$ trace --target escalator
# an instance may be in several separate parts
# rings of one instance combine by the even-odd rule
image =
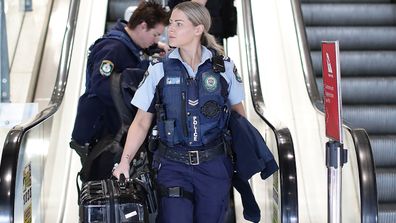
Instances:
[[[102,6],[95,8],[96,1],[86,1],[70,0],[69,17],[67,23],[55,83],[52,89],[52,95],[47,106],[29,122],[14,127],[8,134],[4,146],[0,166],[0,222],[19,222],[26,221],[25,217],[30,215],[33,222],[77,222],[78,216],[74,178],[79,166],[79,159],[70,149],[67,144],[75,114],[79,94],[83,85],[85,50],[99,35],[104,26],[93,28],[101,16]],[[274,206],[269,207],[271,218],[279,222],[292,222],[298,218],[297,181],[293,142],[290,132],[286,127],[272,124],[262,116],[260,127],[265,130],[264,135],[270,148],[274,153],[281,169],[274,182],[269,189],[269,193],[259,199],[273,200]],[[32,191],[30,204],[27,193],[30,185]],[[261,103],[255,96],[254,101]],[[277,193],[272,196],[273,190]],[[256,88],[251,92],[257,92]]]
[[[317,79],[317,84],[322,94],[323,90],[321,67],[320,41],[325,40],[340,40],[340,50],[343,110],[344,119],[352,128],[363,128],[367,130],[373,154],[376,171],[378,206],[378,222],[396,222],[396,189],[394,185],[396,181],[396,56],[396,2],[388,0],[339,0],[302,0],[302,9],[306,33],[312,59],[313,71]]]
[[[4,144],[0,167],[0,222],[77,222],[79,218],[71,216],[72,208],[76,206],[75,186],[74,179],[79,166],[78,158],[72,152],[68,145],[82,80],[85,72],[84,65],[88,39],[92,39],[98,36],[94,30],[98,26],[96,18],[100,15],[101,10],[94,1],[84,1],[73,0],[61,2],[67,5],[59,7],[66,7],[65,11],[55,7],[53,11],[62,13],[51,13],[50,23],[50,29],[62,27],[63,38],[60,38],[61,44],[54,45],[48,39],[53,37],[48,34],[45,44],[49,48],[44,50],[43,55],[50,54],[41,58],[41,69],[39,73],[38,84],[43,84],[42,89],[50,89],[49,94],[41,93],[41,97],[49,98],[48,103],[37,115],[27,122],[14,127],[8,134]],[[48,74],[44,67],[51,67],[52,64],[55,68]],[[44,76],[53,74],[53,83]],[[73,215],[77,215],[75,210]],[[93,24],[89,24],[91,20]],[[36,99],[38,95],[36,91]]]

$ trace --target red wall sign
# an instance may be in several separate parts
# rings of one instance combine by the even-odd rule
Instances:
[[[322,68],[323,78],[324,100],[325,107],[326,125],[326,135],[327,137],[337,141],[342,142],[342,118],[341,111],[342,103],[341,104],[340,76],[339,46],[338,41],[337,40],[330,42],[322,42],[321,46],[322,48]]]

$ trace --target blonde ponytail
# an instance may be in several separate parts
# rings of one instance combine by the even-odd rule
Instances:
[[[207,47],[208,48],[214,49],[218,55],[224,55],[224,51],[223,47],[219,44],[217,42],[214,36],[205,31],[202,36],[201,39],[201,44]]]

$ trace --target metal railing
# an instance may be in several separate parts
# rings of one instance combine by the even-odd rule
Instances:
[[[69,8],[68,18],[62,46],[62,48],[56,80],[51,99],[47,107],[37,114],[33,120],[24,124],[16,126],[8,133],[4,146],[0,166],[0,218],[2,222],[13,222],[15,218],[14,214],[15,198],[17,167],[19,154],[25,152],[21,150],[21,144],[24,140],[24,136],[33,128],[39,125],[49,118],[52,117],[61,105],[66,88],[73,46],[75,30],[80,0],[71,0]]]
[[[288,128],[275,128],[264,116],[264,109],[265,105],[262,93],[261,86],[256,47],[255,35],[252,15],[251,0],[241,1],[242,3],[244,30],[248,72],[251,95],[255,111],[260,117],[271,129],[274,132],[277,144],[279,168],[280,188],[280,219],[277,220],[284,223],[291,222],[298,222],[298,202],[297,179],[296,165],[293,142],[291,134]]]

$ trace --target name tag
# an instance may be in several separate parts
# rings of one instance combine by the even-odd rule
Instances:
[[[180,77],[167,77],[166,80],[166,84],[169,85],[173,85],[180,84]]]

